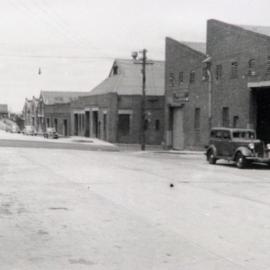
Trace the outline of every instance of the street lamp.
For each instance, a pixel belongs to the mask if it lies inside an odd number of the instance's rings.
[[[207,54],[207,58],[201,62],[206,65],[205,66],[207,74],[208,80],[208,118],[209,132],[210,132],[212,125],[212,74],[211,70],[212,58],[208,55]]]
[[[138,52],[134,51],[131,55],[135,64],[141,64],[142,66],[142,90],[141,109],[141,125],[140,129],[141,143],[141,150],[144,151],[145,149],[145,112],[146,94],[145,90],[146,86],[146,65],[149,64],[154,64],[150,62],[148,64],[147,61],[147,55],[146,57],[147,51],[148,50],[144,49],[143,50]],[[142,58],[137,60],[138,55],[139,53],[142,54]]]

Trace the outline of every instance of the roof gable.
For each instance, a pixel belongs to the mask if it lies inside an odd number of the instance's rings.
[[[89,93],[91,95],[97,95],[109,93],[116,93],[119,95],[141,95],[142,91],[142,77],[141,73],[142,65],[134,63],[133,60],[121,59],[116,59],[113,64],[113,66],[109,76]],[[151,61],[151,64],[146,65],[146,95],[157,95],[159,96],[164,95],[164,61]],[[115,66],[119,67],[116,74],[112,71]]]

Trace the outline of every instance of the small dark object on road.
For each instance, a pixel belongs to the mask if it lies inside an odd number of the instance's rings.
[[[170,183],[170,187],[173,188],[174,186],[174,184],[172,183]]]

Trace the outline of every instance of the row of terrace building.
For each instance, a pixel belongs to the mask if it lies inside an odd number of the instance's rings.
[[[160,144],[164,142],[165,147],[177,149],[201,149],[207,144],[210,128],[216,126],[247,128],[254,128],[257,132],[259,138],[269,142],[270,138],[270,27],[234,25],[211,19],[207,23],[207,31],[206,42],[184,42],[166,37],[165,62],[155,61],[146,67],[146,121],[145,126],[147,144]],[[59,133],[68,136],[81,136],[101,138],[110,142],[129,143],[140,143],[142,89],[141,66],[136,64],[131,60],[122,60],[116,59],[113,64],[108,77],[99,85],[90,92],[75,93],[69,92],[42,91],[39,98],[25,101],[24,112],[25,123],[33,125],[41,131],[50,126],[55,127]]]
[[[30,125],[35,126],[36,130],[41,134],[48,127],[54,127],[58,133],[64,136],[82,136],[99,138],[114,143],[133,143],[135,144],[140,142],[141,113],[142,89],[141,66],[130,60],[117,59],[114,62],[108,77],[90,92],[41,91],[39,98],[26,99],[23,110],[25,125]],[[163,139],[164,115],[164,61],[153,61],[151,65],[147,66],[146,97],[145,111],[147,116],[145,125],[146,133],[146,142],[149,144],[160,144]]]

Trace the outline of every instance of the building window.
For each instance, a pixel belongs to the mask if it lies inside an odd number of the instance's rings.
[[[216,80],[220,80],[222,77],[222,65],[220,64],[218,65],[216,65]]]
[[[169,76],[169,83],[170,87],[174,87],[175,85],[175,77],[174,73],[170,73]]]
[[[233,119],[233,128],[237,128],[238,126],[239,120],[239,116],[234,116]]]
[[[238,62],[234,61],[236,62],[232,62],[231,65],[231,78],[234,79],[232,78],[237,78],[238,76]]]
[[[222,123],[223,127],[229,127],[229,108],[227,107],[223,107],[222,110]]]
[[[268,56],[267,59],[267,68],[266,72],[269,76],[270,72],[270,56]]]
[[[203,67],[202,70],[202,80],[204,81],[208,81],[208,74],[207,67]]]
[[[114,66],[113,67],[113,75],[117,75],[118,73],[118,66],[116,65]]]
[[[130,114],[119,114],[118,125],[118,129],[120,136],[124,136],[129,135],[130,131]]]
[[[184,72],[179,72],[179,84],[183,83],[184,81]]]
[[[50,119],[48,118],[46,118],[46,127],[50,127]]]
[[[195,81],[195,71],[191,71],[190,74],[189,82],[192,83],[196,82]]]
[[[160,120],[157,119],[155,122],[155,130],[158,131],[160,130]]]
[[[196,129],[196,130],[200,129],[200,108],[195,108],[194,121],[194,129]]]
[[[248,62],[248,76],[254,76],[255,74],[255,59],[250,59]]]

